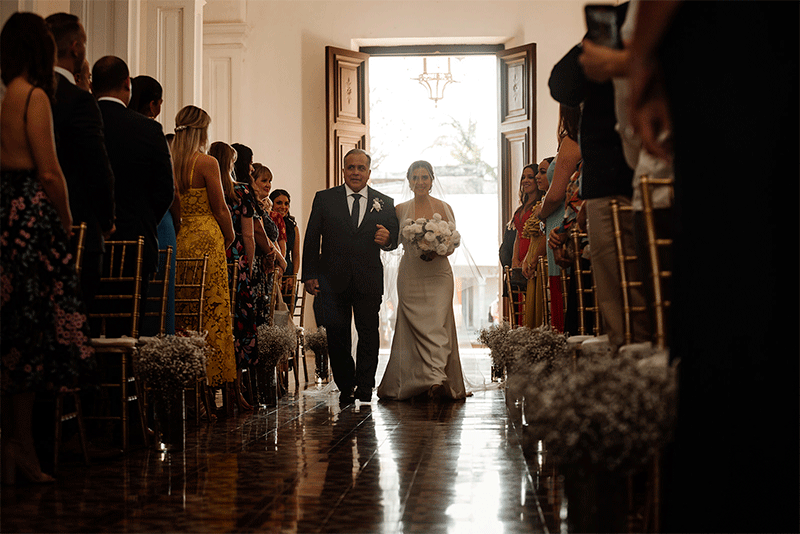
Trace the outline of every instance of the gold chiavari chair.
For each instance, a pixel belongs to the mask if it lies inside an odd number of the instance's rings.
[[[164,334],[166,329],[167,306],[168,308],[170,279],[172,275],[172,257],[174,252],[172,246],[168,246],[167,249],[160,249],[159,254],[160,258],[159,263],[160,267],[150,278],[149,283],[148,294],[143,299],[145,308],[144,317],[155,317],[158,321],[158,325],[157,334]]]
[[[297,326],[298,340],[297,357],[301,358],[303,366],[305,383],[308,383],[307,363],[305,349],[305,344],[303,339],[304,333],[304,321],[305,315],[306,293],[304,289],[303,281],[297,280],[295,294],[301,296],[295,299],[292,314]]]
[[[539,304],[542,306],[543,314],[543,326],[552,326],[550,300],[548,265],[545,255],[541,255],[538,260],[537,283],[539,284],[539,288],[542,300]]]
[[[139,383],[134,371],[132,361],[138,341],[141,299],[144,240],[141,236],[137,240],[105,241],[104,266],[95,300],[96,311],[89,314],[89,319],[99,323],[100,337],[91,339],[99,365],[106,372],[100,387],[103,392],[118,389],[121,406],[119,415],[113,414],[110,406],[107,415],[94,414],[83,418],[88,419],[113,420],[120,421],[122,429],[122,449],[127,450],[129,446],[129,403],[135,402],[138,409],[143,440],[146,445],[148,439],[143,402]],[[110,329],[114,333],[125,332],[124,337],[109,338],[105,336]]]
[[[289,311],[289,319],[291,324],[294,325],[293,321],[297,287],[297,275],[288,275],[283,277],[283,286],[287,291],[283,296],[284,300],[290,308]],[[299,388],[299,370],[298,368],[300,364],[299,360],[300,352],[299,348],[301,344],[299,331],[295,325],[298,335],[296,348],[294,353],[289,355],[288,363],[290,370],[294,370],[296,388]],[[307,371],[306,369],[305,379],[307,382]]]
[[[638,258],[635,254],[625,248],[623,236],[623,225],[632,226],[632,206],[620,206],[617,200],[613,199],[610,202],[617,260],[623,304],[623,315],[624,341],[626,345],[632,343],[633,333],[633,315],[639,313],[647,313],[647,307],[641,305],[637,306],[632,303],[634,291],[643,291],[643,282],[631,274],[638,272],[637,265]]]
[[[512,327],[524,326],[525,308],[525,304],[527,296],[525,287],[512,283],[512,271],[510,267],[505,266],[505,280],[508,297],[509,307],[508,312],[509,322]]]
[[[581,241],[589,236],[585,233],[580,233],[576,228],[571,233],[574,250],[577,251],[574,259],[573,268],[573,275],[572,279],[576,285],[577,303],[578,327],[579,328],[578,335],[590,335],[587,326],[587,314],[593,314],[593,324],[592,335],[599,335],[600,331],[600,325],[599,308],[595,302],[595,293],[594,280],[592,276],[591,269],[584,269],[579,252]],[[589,305],[589,299],[591,299],[591,305]]]
[[[83,458],[86,465],[90,465],[80,395],[77,391],[67,393],[61,392],[57,393],[54,400],[55,404],[54,425],[54,471],[58,470],[60,447],[62,443],[62,432],[63,424],[74,419],[78,427],[78,432]],[[82,267],[85,236],[87,226],[84,221],[72,227],[72,237],[71,242],[73,253],[73,264],[77,277],[80,278]],[[65,411],[64,402],[68,396],[73,402],[71,410]]]
[[[640,178],[640,186],[642,194],[643,213],[650,267],[650,276],[653,287],[653,299],[652,306],[655,322],[654,342],[657,347],[661,349],[666,348],[667,310],[671,304],[666,297],[666,285],[670,280],[672,275],[671,271],[663,269],[660,252],[672,246],[672,238],[657,237],[652,196],[654,187],[662,186],[673,187],[673,179],[655,179],[645,175]]]
[[[83,254],[85,246],[85,238],[87,227],[86,222],[82,222],[78,225],[73,225],[72,230],[73,234],[72,238],[74,267],[79,278],[81,274],[83,259]]]
[[[175,306],[176,326],[181,325],[183,329],[202,332],[203,326],[203,313],[205,298],[205,285],[207,274],[209,255],[205,253],[203,257],[176,257],[175,294]],[[212,403],[209,396],[206,377],[200,379],[193,385],[184,389],[193,393],[195,420],[196,424],[200,424],[200,402],[202,401],[210,422],[212,415]]]

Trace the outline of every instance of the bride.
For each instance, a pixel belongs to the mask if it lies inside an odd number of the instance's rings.
[[[454,280],[448,257],[459,243],[458,232],[453,232],[455,220],[449,204],[430,196],[434,178],[433,167],[427,161],[416,161],[408,168],[407,177],[414,198],[395,207],[401,230],[400,239],[404,249],[397,277],[398,304],[396,325],[389,360],[377,394],[381,399],[402,400],[421,395],[433,398],[462,399],[467,396],[461,366],[453,307]],[[442,236],[452,234],[449,248],[444,237],[436,252],[423,235],[431,222],[441,229]]]

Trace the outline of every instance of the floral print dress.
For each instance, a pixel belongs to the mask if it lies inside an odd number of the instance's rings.
[[[253,218],[254,212],[251,195],[247,184],[237,183],[234,187],[236,197],[228,202],[235,233],[235,239],[232,245],[226,250],[228,262],[236,262],[238,266],[238,278],[234,281],[236,298],[233,326],[235,352],[237,357],[237,365],[241,368],[256,364],[258,360],[258,352],[256,346],[257,335],[255,311],[253,296],[251,289],[250,268],[251,259],[246,254],[242,233],[242,218]]]
[[[0,179],[0,275],[1,373],[0,383],[3,395],[35,391],[68,391],[88,384],[88,378],[96,364],[93,350],[90,346],[90,334],[67,236],[56,211],[41,186],[35,169],[23,170],[3,170]]]

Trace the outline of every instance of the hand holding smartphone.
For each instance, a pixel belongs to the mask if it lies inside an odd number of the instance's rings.
[[[585,7],[585,15],[588,32],[587,38],[596,44],[610,48],[619,49],[623,48],[621,36],[619,31],[618,16],[616,6],[609,4],[587,4]]]

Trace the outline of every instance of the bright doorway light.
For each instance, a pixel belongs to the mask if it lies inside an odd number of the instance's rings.
[[[499,312],[497,289],[499,285],[498,246],[498,214],[497,61],[494,55],[448,56],[454,82],[447,85],[443,98],[434,103],[428,92],[417,80],[424,67],[422,56],[372,56],[369,60],[370,113],[370,149],[372,160],[371,185],[400,202],[412,198],[405,177],[408,166],[414,161],[424,159],[432,164],[444,198],[453,208],[463,245],[452,259],[456,281],[455,309],[461,345],[476,343],[479,328],[489,325],[491,316]],[[395,318],[392,288],[388,288],[382,316],[382,348],[389,347]],[[428,72],[433,62],[428,59]]]

